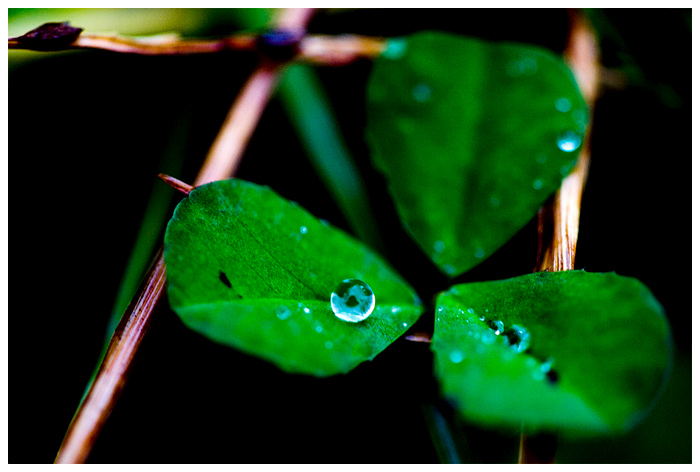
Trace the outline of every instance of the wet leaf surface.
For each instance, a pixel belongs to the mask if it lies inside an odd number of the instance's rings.
[[[375,61],[367,89],[367,136],[374,163],[385,175],[399,214],[413,238],[445,274],[455,276],[470,269],[491,255],[529,221],[574,165],[588,119],[587,108],[573,77],[561,58],[542,48],[510,43],[495,43],[438,32],[423,32],[404,38],[393,39],[382,57]]]
[[[269,188],[235,179],[197,187],[178,206],[168,226],[165,239],[165,256],[170,304],[187,326],[213,340],[269,360],[285,371],[323,376],[348,372],[365,360],[370,360],[405,332],[418,318],[421,312],[421,304],[412,288],[385,262],[368,248],[345,233],[317,219],[297,205],[282,198]],[[342,321],[331,309],[331,294],[345,279],[359,279],[369,285],[377,301],[370,316],[359,322]]]
[[[587,273],[582,270],[551,273],[544,272],[498,281],[457,285],[440,295],[436,307],[436,321],[432,347],[436,354],[436,370],[445,395],[456,402],[457,407],[467,418],[491,426],[500,426],[518,429],[523,423],[527,431],[562,429],[570,433],[617,433],[629,430],[643,417],[660,393],[670,369],[671,337],[663,309],[646,287],[638,280],[611,273]]]

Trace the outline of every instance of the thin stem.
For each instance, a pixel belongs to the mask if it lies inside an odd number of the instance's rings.
[[[541,247],[538,249],[538,258],[537,271],[555,271],[572,270],[574,266],[578,234],[581,199],[584,186],[587,178],[590,161],[590,123],[576,165],[572,171],[563,181],[550,206],[541,209],[538,216],[539,245],[543,245],[545,229],[551,223],[552,235],[540,261]],[[584,15],[577,11],[570,11],[570,22],[569,41],[564,55],[571,68],[592,116],[595,102],[599,94],[600,68],[597,39],[593,30]],[[556,436],[545,434],[530,436],[521,433],[519,457],[518,463],[554,463],[556,448]]]
[[[188,195],[194,188],[194,187],[179,180],[173,177],[160,173],[162,174],[158,174],[158,177],[173,188],[177,190],[186,195]]]
[[[102,364],[93,383],[84,400],[78,408],[56,457],[56,463],[83,463],[87,458],[101,429],[105,423],[125,385],[135,355],[147,331],[155,305],[162,295],[165,284],[165,267],[162,246],[138,295],[126,311],[116,330]],[[225,133],[220,133],[197,180],[197,184],[229,177],[239,161],[248,140],[272,92],[262,93],[257,89],[271,87],[277,76],[267,77],[271,72],[269,66],[262,64],[253,75],[239,95],[247,99],[237,99],[224,127]],[[277,23],[304,28],[310,18],[310,11],[303,9],[283,12]],[[240,142],[234,142],[226,133],[233,133]],[[257,110],[239,111],[240,107],[253,107]],[[222,162],[227,158],[236,164],[228,165]],[[261,88],[259,80],[268,85]],[[242,133],[238,129],[249,130]],[[225,152],[234,153],[226,156]],[[266,80],[260,79],[261,74]]]

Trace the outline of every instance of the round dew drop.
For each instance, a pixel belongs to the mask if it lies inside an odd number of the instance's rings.
[[[350,322],[357,322],[365,320],[373,312],[375,305],[375,296],[369,285],[362,281],[357,279],[344,279],[330,296],[331,307],[335,315],[342,320]]]

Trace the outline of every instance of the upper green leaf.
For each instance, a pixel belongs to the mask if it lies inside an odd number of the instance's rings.
[[[363,361],[370,360],[407,330],[421,314],[421,303],[412,289],[390,266],[368,248],[341,231],[317,219],[294,203],[288,202],[268,188],[235,179],[212,183],[196,188],[179,204],[168,226],[165,238],[165,256],[170,304],[188,327],[214,340],[240,349],[273,362],[285,371],[325,376],[348,372]],[[370,317],[358,323],[343,321],[334,315],[330,303],[331,294],[344,279],[360,279],[370,286],[376,297],[376,305]]]
[[[639,421],[658,395],[670,369],[671,345],[670,331],[662,308],[647,288],[638,280],[611,273],[588,273],[581,271],[542,272],[500,281],[456,285],[438,298],[433,348],[436,354],[436,369],[445,394],[456,401],[459,409],[466,417],[489,425],[519,427],[523,426],[529,431],[562,428],[566,431],[583,433],[627,431]]]
[[[507,43],[494,43],[438,32],[422,32],[406,38],[392,40],[384,55],[375,61],[367,88],[368,100],[367,135],[374,162],[385,174],[400,217],[416,241],[442,271],[451,276],[467,271],[492,254],[533,217],[541,205],[573,167],[585,132],[588,113],[573,76],[561,59],[541,48]]]

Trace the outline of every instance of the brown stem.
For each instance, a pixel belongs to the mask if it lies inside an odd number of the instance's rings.
[[[541,247],[538,249],[538,262],[536,271],[555,271],[572,270],[574,266],[578,234],[580,209],[582,192],[587,178],[590,161],[590,123],[576,165],[572,171],[563,181],[551,204],[541,209],[538,216],[538,229],[540,246],[544,243],[545,229],[551,226],[551,238],[540,261]],[[569,41],[564,55],[572,70],[592,117],[595,101],[599,93],[599,85],[600,69],[597,40],[594,31],[585,16],[577,11],[570,11],[571,26],[569,33]],[[557,439],[550,435],[528,436],[521,434],[519,463],[554,463]]]
[[[175,189],[188,196],[191,191],[192,191],[194,187],[179,180],[173,177],[161,173],[157,176],[166,183]]]
[[[84,400],[78,408],[56,457],[56,463],[81,463],[85,462],[102,427],[105,423],[126,383],[127,376],[137,350],[147,331],[155,304],[161,296],[165,285],[165,267],[162,246],[137,297],[125,312],[112,339],[99,371]],[[225,132],[220,133],[197,180],[197,184],[229,177],[237,163],[270,95],[276,76],[264,63],[253,75],[239,95],[244,98],[236,100],[224,126]],[[283,12],[277,23],[304,29],[311,16],[308,9],[293,9]],[[227,133],[234,134],[239,142],[230,139]],[[257,109],[241,111],[240,107],[252,107]],[[227,158],[233,165],[223,163]]]

